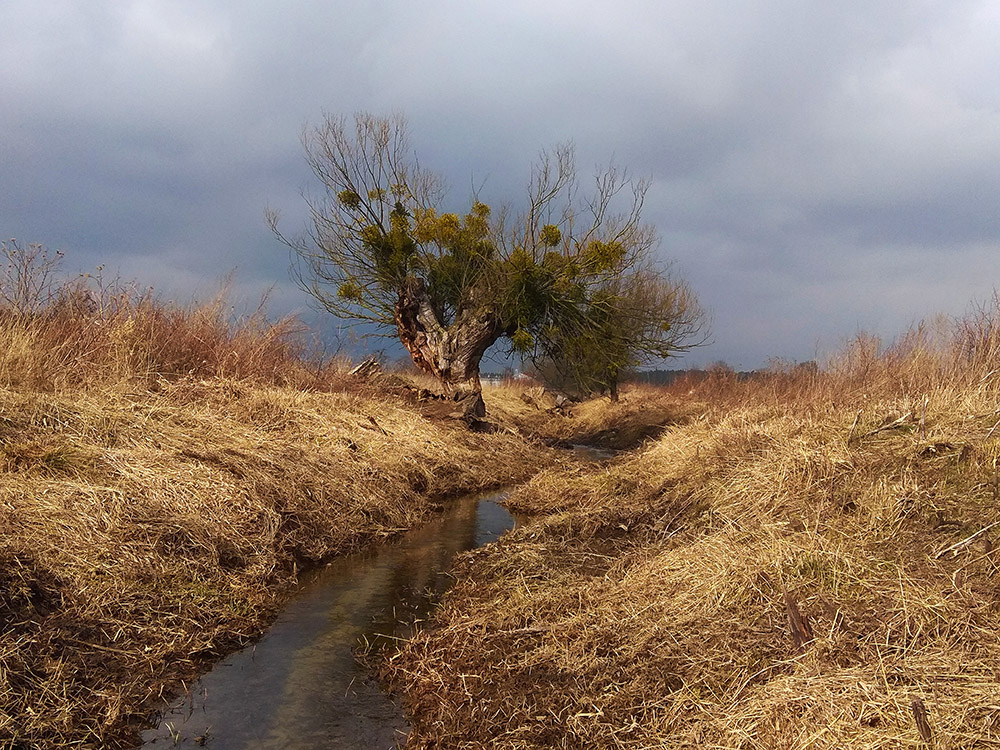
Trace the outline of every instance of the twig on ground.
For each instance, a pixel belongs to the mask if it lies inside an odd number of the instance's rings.
[[[1000,521],[996,521],[973,534],[943,550],[934,555],[934,559],[939,559],[947,553],[952,552],[956,554],[966,547],[987,531],[1000,524]]]

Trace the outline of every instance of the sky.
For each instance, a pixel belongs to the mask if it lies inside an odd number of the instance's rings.
[[[923,318],[960,316],[993,296],[1000,270],[1000,5],[989,0],[841,0],[837,3],[796,0],[508,0],[502,3],[473,0],[280,0],[3,0],[0,11],[0,236],[64,251],[67,271],[117,274],[179,301],[211,296],[232,272],[234,298],[255,301],[269,289],[272,313],[299,312],[326,331],[337,331],[337,320],[310,312],[309,299],[290,282],[288,253],[266,227],[265,209],[281,211],[283,229],[293,234],[306,226],[303,194],[316,187],[301,146],[302,130],[327,114],[404,113],[420,163],[444,176],[453,200],[465,201],[472,185],[515,205],[525,193],[531,165],[541,150],[572,140],[582,174],[611,161],[652,182],[644,213],[660,234],[657,257],[691,285],[711,317],[712,342],[669,366],[702,366],[722,360],[739,369],[825,358],[861,330],[890,339]]]

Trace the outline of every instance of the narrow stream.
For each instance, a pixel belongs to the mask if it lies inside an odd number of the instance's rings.
[[[513,517],[499,504],[503,493],[467,497],[452,504],[440,517],[404,535],[397,543],[381,545],[365,553],[341,558],[309,575],[266,635],[257,643],[224,659],[193,685],[187,695],[163,711],[158,726],[143,733],[144,747],[163,748],[347,748],[388,750],[405,738],[407,727],[401,711],[355,660],[354,648],[365,639],[404,638],[410,634],[413,621],[427,615],[450,581],[447,574],[457,554],[492,541],[515,524]]]

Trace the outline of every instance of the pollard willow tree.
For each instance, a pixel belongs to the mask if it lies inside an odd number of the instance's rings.
[[[651,353],[666,355],[693,345],[704,318],[687,286],[653,270],[651,254],[658,241],[654,228],[640,220],[648,183],[631,181],[623,170],[611,167],[598,174],[590,194],[580,195],[572,147],[562,146],[540,156],[529,181],[526,204],[519,215],[506,206],[496,212],[473,196],[464,215],[443,211],[445,193],[442,180],[419,165],[410,147],[404,117],[358,114],[352,120],[328,115],[320,125],[306,130],[303,139],[307,160],[323,189],[306,199],[312,216],[307,233],[292,239],[279,232],[277,213],[269,213],[270,227],[293,252],[295,278],[326,310],[345,320],[371,324],[398,337],[418,368],[438,378],[447,396],[461,402],[466,416],[484,416],[479,363],[488,349],[502,339],[520,356],[558,359],[581,354],[567,343],[586,340],[613,368]],[[640,311],[621,291],[651,279],[675,293],[659,296],[656,304]],[[643,319],[623,350],[619,333],[626,328],[608,321]],[[600,338],[615,328],[614,346],[600,347]]]

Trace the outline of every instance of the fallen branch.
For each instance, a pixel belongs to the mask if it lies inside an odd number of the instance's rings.
[[[795,600],[786,589],[784,592],[784,597],[789,628],[791,637],[796,650],[800,653],[804,650],[805,646],[815,638],[807,616],[802,615]]]
[[[856,415],[848,436],[847,441],[848,446],[850,446],[854,437],[854,434],[858,424],[861,415],[863,410],[859,409]]]
[[[349,374],[363,379],[367,379],[379,373],[382,368],[377,358],[373,356],[366,359],[352,369]]]
[[[867,437],[872,436],[881,432],[891,430],[902,428],[913,421],[913,412],[909,412],[901,417],[866,433],[861,437]]]
[[[912,711],[919,735],[922,741],[921,747],[930,749],[933,748],[933,738],[927,710],[921,698],[915,697],[911,702],[910,706]]]
[[[1000,524],[1000,521],[996,521],[964,539],[937,553],[933,559],[939,559],[944,555],[950,552],[954,552],[953,556],[966,547],[987,531]]]
[[[371,427],[363,423],[358,426],[366,429],[375,429],[382,433],[383,435],[388,436],[389,434],[375,419],[373,416],[367,415],[369,421],[373,427]]]
[[[1000,420],[998,420],[989,431],[984,439],[984,442],[990,439],[994,433],[1000,425]]]

